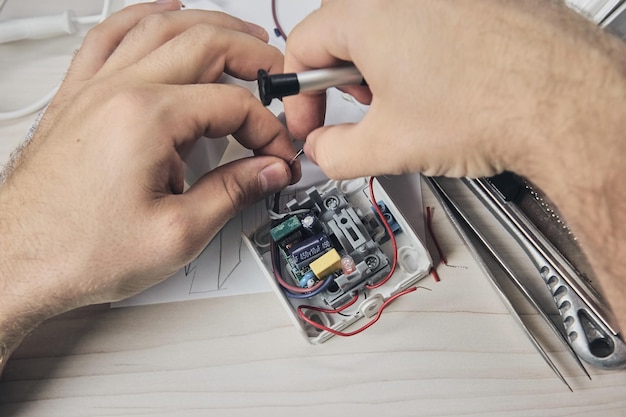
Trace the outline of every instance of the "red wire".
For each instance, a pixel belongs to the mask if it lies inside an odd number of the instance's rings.
[[[271,255],[272,265],[274,272],[275,277],[278,282],[280,286],[294,293],[300,293],[300,294],[312,292],[316,290],[324,284],[325,280],[320,280],[317,284],[310,288],[306,288],[294,286],[287,283],[282,277],[280,270],[281,267],[279,261],[276,257],[279,256],[276,252],[278,252],[277,247],[275,249],[276,243],[272,243]]]
[[[392,265],[389,273],[381,281],[374,285],[366,285],[366,288],[371,289],[377,288],[385,284],[392,276],[397,266],[397,244],[395,236],[384,215],[376,202],[373,188],[373,183],[374,177],[370,177],[369,182],[369,189],[370,199],[376,212],[381,220],[390,238],[392,247],[393,257]],[[325,281],[320,281],[314,286],[310,288],[304,288],[291,285],[284,281],[280,272],[280,265],[276,257],[277,255],[273,249],[271,255],[274,274],[276,279],[281,286],[294,293],[307,293],[312,292],[319,288]]]
[[[432,220],[434,209],[431,207],[426,207],[426,213],[427,227],[430,235],[432,239],[439,256],[441,264],[447,265],[447,261],[436,237],[432,225]]]
[[[414,287],[398,293],[392,296],[382,304],[376,316],[366,324],[357,330],[350,332],[342,332],[323,325],[312,320],[304,314],[304,310],[311,310],[330,314],[335,313],[339,313],[355,303],[359,298],[358,294],[348,303],[336,309],[327,309],[314,306],[300,305],[297,309],[299,317],[307,323],[316,328],[339,336],[350,336],[355,335],[367,329],[379,320],[384,309],[392,302],[401,296],[407,294],[416,290],[418,288]],[[373,185],[374,177],[370,177],[369,182],[369,193],[372,204],[390,238],[392,247],[393,257],[392,265],[390,271],[387,276],[375,285],[367,285],[366,288],[371,289],[377,288],[385,284],[391,277],[394,273],[397,266],[397,244],[394,233],[377,203],[375,198]]]
[[[385,284],[391,277],[395,271],[397,264],[397,244],[394,233],[377,203],[374,194],[374,190],[373,183],[374,177],[370,177],[369,182],[369,189],[370,199],[376,212],[381,220],[390,238],[391,244],[392,245],[393,259],[391,269],[386,277],[376,284],[372,285],[366,285],[366,288],[370,289],[374,289],[379,287]]]
[[[441,280],[437,272],[435,267],[432,267],[430,272],[433,277],[433,280],[436,282],[440,282]]]
[[[379,320],[384,309],[392,302],[401,296],[417,290],[413,287],[395,294],[383,303],[376,316],[369,322],[357,330],[350,332],[341,332],[328,327],[314,321],[305,315],[303,310],[311,310],[330,314],[339,313],[349,307],[356,303],[359,297],[358,293],[354,296],[352,300],[337,309],[330,309],[314,306],[302,305],[298,306],[297,311],[300,318],[312,326],[323,331],[327,331],[338,336],[350,336],[355,335],[367,329]],[[370,177],[369,182],[369,193],[372,204],[390,238],[392,247],[393,257],[392,265],[389,273],[381,281],[374,285],[367,285],[366,288],[371,289],[377,288],[385,284],[391,277],[394,273],[397,266],[397,244],[394,233],[377,203],[375,198],[373,185],[374,177]],[[277,248],[273,247],[271,255],[274,272],[276,278],[280,285],[290,291],[298,293],[305,293],[313,291],[323,284],[323,280],[311,288],[301,288],[290,285],[284,281],[279,270],[280,266],[277,257]]]
[[[271,3],[271,7],[272,15],[276,28],[280,34],[280,35],[285,41],[287,38],[287,36],[280,23],[277,16],[277,11],[276,0],[272,0]]]
[[[306,306],[302,305],[297,308],[298,315],[307,323],[320,330],[326,331],[335,335],[347,337],[360,333],[370,327],[379,320],[384,309],[395,300],[401,296],[417,290],[417,287],[413,287],[395,294],[385,301],[374,318],[363,326],[356,330],[351,332],[344,332],[336,330],[318,323],[314,321],[305,315],[302,310],[306,309],[324,312],[326,309],[310,306]],[[350,304],[354,303],[358,297],[356,297]],[[340,308],[342,309],[346,307],[345,306]]]

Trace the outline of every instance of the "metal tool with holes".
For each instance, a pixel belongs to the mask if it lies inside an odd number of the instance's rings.
[[[568,342],[579,357],[584,361],[598,368],[607,369],[621,368],[626,366],[626,345],[619,334],[612,315],[601,295],[597,292],[521,210],[516,204],[507,201],[488,179],[463,179],[465,183],[517,241],[531,259],[550,292],[560,313]]]
[[[448,194],[438,181],[432,178],[426,178],[427,183],[441,204],[443,209],[481,268],[513,317],[537,351],[559,379],[572,391],[571,387],[534,334],[531,332],[491,270],[477,245],[481,245],[493,258],[508,277],[518,288],[531,304],[550,325],[551,329],[558,334],[576,360],[578,364],[589,378],[589,374],[563,336],[527,290],[513,270],[500,255],[492,243],[488,240],[477,226],[473,223],[465,212]]]

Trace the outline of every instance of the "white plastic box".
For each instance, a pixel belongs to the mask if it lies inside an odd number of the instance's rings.
[[[414,286],[420,280],[429,275],[432,264],[431,258],[423,243],[399,211],[394,203],[377,181],[373,181],[374,192],[377,203],[386,206],[387,215],[399,229],[394,235],[397,243],[397,265],[394,272],[384,284],[376,288],[371,288],[381,281],[380,274],[375,281],[367,281],[378,272],[368,267],[372,255],[380,261],[374,268],[391,267],[393,260],[392,243],[372,207],[367,178],[346,181],[330,181],[322,185],[308,189],[305,196],[292,199],[281,212],[297,213],[307,208],[315,212],[328,235],[353,235],[331,237],[339,253],[343,255],[353,253],[355,260],[361,259],[356,272],[347,275],[339,271],[335,273],[335,283],[340,283],[310,298],[290,298],[276,279],[271,259],[272,241],[269,224],[264,225],[248,236],[244,236],[244,240],[296,327],[304,338],[314,344],[323,343],[334,335],[332,331],[315,329],[298,315],[298,306],[308,306],[335,309],[351,300],[358,294],[357,301],[339,313],[329,313],[303,309],[305,316],[335,331],[349,333],[359,329],[378,314],[383,304],[393,296]],[[291,276],[289,271],[294,265],[289,263],[282,253],[280,271],[284,280],[295,286],[296,279],[288,280]],[[329,201],[338,197],[339,205]],[[356,276],[354,282],[349,282],[351,276]]]

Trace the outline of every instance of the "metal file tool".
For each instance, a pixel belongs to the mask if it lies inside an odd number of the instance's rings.
[[[585,267],[584,262],[576,262],[576,268],[571,261],[578,261],[582,254],[575,243],[567,244],[568,240],[574,241],[567,227],[543,195],[529,184],[523,183],[522,195],[509,200],[495,185],[498,179],[462,179],[465,184],[492,213],[523,249],[535,266],[539,275],[546,285],[558,309],[562,319],[563,330],[571,347],[582,360],[598,368],[607,369],[621,368],[626,366],[626,347],[617,330],[612,314],[598,289],[594,287],[593,271],[581,272]],[[560,224],[557,228],[546,226],[545,223]],[[550,234],[557,234],[557,238],[550,239]],[[569,256],[564,256],[562,252],[568,252]],[[546,222],[546,217],[553,220]]]
[[[428,184],[441,204],[443,209],[452,222],[479,264],[500,296],[512,316],[525,333],[529,340],[540,354],[544,360],[557,376],[567,387],[571,391],[573,390],[540,343],[523,321],[498,281],[493,275],[476,245],[478,242],[490,254],[506,274],[516,285],[525,297],[549,324],[551,328],[562,340],[583,371],[589,377],[588,373],[578,358],[554,324],[536,302],[511,268],[490,243],[484,235],[472,222],[458,204],[453,201],[441,185],[433,178],[425,178]]]
[[[553,331],[558,331],[569,346],[568,350],[586,363],[601,369],[618,369],[626,366],[626,346],[617,330],[612,314],[596,282],[592,271],[574,236],[554,206],[542,192],[524,179],[508,172],[491,178],[457,180],[445,178],[435,178],[426,180],[444,206],[452,204],[458,209],[471,209],[463,214],[466,223],[465,228],[473,228],[472,234],[494,259],[510,280],[546,321]],[[515,245],[521,257],[510,258],[511,254],[501,246],[506,245],[511,251]],[[468,200],[473,200],[482,204],[462,206]],[[506,258],[514,264],[515,268],[508,267]],[[558,317],[557,312],[562,318],[555,321],[550,317]],[[494,234],[495,229],[504,229],[498,234]]]

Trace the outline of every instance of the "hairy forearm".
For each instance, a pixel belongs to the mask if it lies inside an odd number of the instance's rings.
[[[562,171],[563,178],[545,181],[544,189],[548,189],[560,210],[577,237],[592,266],[595,275],[617,319],[621,329],[626,329],[626,188],[623,183],[626,176],[626,164],[621,161],[614,161],[608,156],[592,164],[585,158],[586,154],[571,160],[570,170]],[[626,148],[622,144],[621,148],[607,139],[608,144],[599,146],[605,146],[617,156],[626,156]],[[626,112],[626,105],[621,112]],[[580,170],[578,174],[571,173]],[[569,178],[564,177],[569,174]]]
[[[626,331],[626,188],[622,180],[626,177],[626,170],[623,163],[621,169],[607,170],[604,185],[594,193],[590,193],[585,202],[577,196],[573,196],[584,205],[577,213],[572,214],[572,220],[579,234],[582,245],[586,248],[595,273],[601,283],[604,292],[618,320],[621,329]],[[622,150],[621,155],[626,155]]]
[[[578,69],[556,76],[553,96],[548,99],[549,106],[559,110],[547,113],[553,120],[543,120],[543,126],[553,123],[549,129],[537,135],[537,147],[542,149],[541,157],[527,162],[523,173],[545,191],[556,204],[577,237],[617,318],[620,329],[626,329],[626,188],[623,183],[626,176],[626,62],[626,48],[621,41],[598,31],[587,35],[579,43],[579,55],[570,62],[578,62]],[[583,76],[575,77],[571,73],[577,73]]]
[[[55,279],[54,271],[60,269],[54,263],[48,262],[44,252],[50,252],[49,246],[37,247],[38,235],[30,227],[35,224],[22,203],[22,194],[9,180],[0,189],[0,354],[0,372],[11,354],[18,346],[24,338],[46,319],[64,310],[62,302],[54,292],[46,288],[46,283],[51,278]]]
[[[37,302],[33,303],[35,294],[30,294],[26,284],[29,279],[20,275],[23,259],[14,245],[18,240],[8,219],[6,208],[0,204],[0,234],[2,238],[0,242],[0,374],[9,357],[26,335],[30,333],[45,317],[43,312],[36,310]]]
[[[3,308],[0,312],[0,376],[10,356],[28,334],[34,330],[44,319],[40,313],[27,316],[22,316],[15,314]],[[2,297],[1,302],[7,301],[6,297]]]

